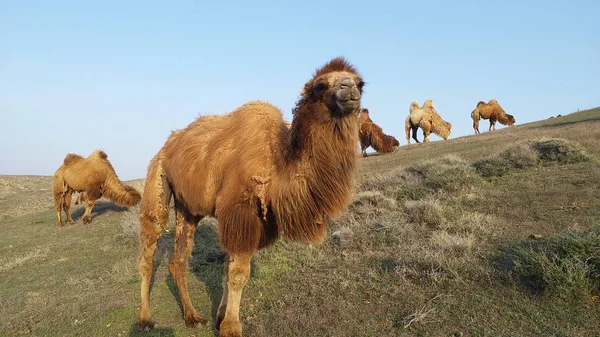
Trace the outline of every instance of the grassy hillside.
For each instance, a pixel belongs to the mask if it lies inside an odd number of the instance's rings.
[[[371,156],[362,160],[356,195],[346,214],[332,222],[326,244],[308,247],[281,241],[253,259],[251,278],[244,292],[240,311],[245,336],[599,336],[600,301],[600,108],[472,136],[420,145],[404,146],[394,154]],[[216,336],[213,321],[221,294],[222,265],[214,219],[204,219],[198,228],[188,276],[191,297],[199,312],[212,321],[208,326],[185,329],[174,283],[168,275],[167,267],[173,244],[173,231],[165,232],[159,243],[156,274],[151,295],[152,310],[159,326],[151,332],[139,332],[135,326],[139,296],[137,224],[138,207],[125,210],[103,201],[97,207],[90,225],[81,224],[82,208],[74,207],[75,225],[56,228],[49,177],[1,176],[0,187],[0,336]],[[136,181],[132,183],[141,189],[144,181]]]

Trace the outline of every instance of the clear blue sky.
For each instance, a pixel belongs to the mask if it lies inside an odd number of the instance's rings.
[[[104,148],[122,180],[145,177],[148,162],[159,149],[172,129],[184,128],[199,114],[223,114],[252,99],[268,100],[281,108],[288,119],[303,84],[317,68],[334,56],[343,56],[355,64],[367,82],[363,105],[370,109],[372,119],[405,144],[403,125],[411,101],[432,98],[439,113],[453,124],[451,138],[472,134],[470,113],[478,101],[496,98],[519,124],[600,105],[600,1],[545,1],[238,1],[99,1],[94,4],[83,1],[0,1],[0,174],[25,174],[52,175],[70,151],[86,156],[95,149]]]

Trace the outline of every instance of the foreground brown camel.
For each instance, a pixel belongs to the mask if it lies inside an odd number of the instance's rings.
[[[471,117],[473,120],[473,128],[476,134],[480,134],[479,127],[479,119],[489,119],[490,123],[490,126],[488,131],[495,130],[495,125],[497,121],[504,125],[511,126],[515,124],[515,119],[513,115],[507,114],[495,99],[491,99],[487,104],[483,101],[479,101],[475,109],[471,112]]]
[[[81,201],[80,197],[85,193],[84,200],[86,205],[85,212],[83,216],[83,222],[88,224],[91,220],[91,212],[97,199],[101,197],[105,197],[121,207],[130,207],[136,204],[140,201],[140,193],[136,191],[133,187],[125,185],[119,180],[111,164],[107,159],[107,155],[102,151],[98,150],[93,152],[90,156],[84,158],[76,154],[68,154],[64,160],[64,162],[55,173],[53,179],[53,193],[55,201],[55,206],[57,214],[57,225],[62,227],[62,220],[61,207],[65,212],[69,223],[74,223],[70,213],[70,207],[73,191],[81,192],[77,200]]]
[[[420,143],[417,137],[417,131],[419,127],[423,130],[424,142],[429,142],[429,137],[430,133],[434,133],[447,140],[451,132],[451,123],[444,121],[434,108],[431,100],[427,99],[421,108],[416,101],[412,102],[409,109],[409,115],[405,122],[405,128],[407,143],[410,144],[410,134],[412,130],[412,138],[418,143]]]
[[[370,146],[378,153],[388,153],[396,151],[399,146],[398,140],[394,137],[383,133],[382,128],[373,122],[370,118],[368,109],[362,109],[359,118],[359,135],[362,157],[367,157],[366,149]]]
[[[355,68],[342,58],[335,58],[318,70],[304,86],[293,113],[291,128],[286,127],[280,110],[271,104],[257,101],[245,104],[227,115],[201,117],[182,130],[172,133],[160,151],[150,162],[140,212],[141,232],[140,236],[141,256],[139,267],[141,279],[141,301],[138,324],[142,328],[153,326],[149,303],[149,292],[157,241],[168,220],[170,199],[174,198],[176,231],[175,246],[169,270],[178,288],[186,325],[192,327],[207,320],[201,317],[191,303],[186,282],[187,260],[191,253],[196,226],[203,216],[217,217],[220,247],[227,252],[223,284],[223,293],[216,319],[216,326],[220,331],[220,336],[242,336],[239,312],[241,294],[250,274],[250,261],[255,252],[273,245],[281,233],[288,240],[309,243],[323,242],[327,229],[327,221],[346,209],[352,191],[357,163],[358,119],[363,82]]]

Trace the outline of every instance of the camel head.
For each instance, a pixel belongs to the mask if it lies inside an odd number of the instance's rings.
[[[445,140],[447,140],[451,132],[451,127],[452,127],[451,123],[447,122],[444,122],[444,126],[440,127],[438,127],[439,136],[441,137]]]
[[[393,150],[394,152],[398,151],[398,150],[400,146],[399,142],[395,137],[391,137],[393,138],[392,142]]]
[[[333,59],[315,72],[313,78],[306,83],[301,94],[300,102],[307,103],[315,103],[324,105],[327,109],[331,118],[344,118],[351,115],[357,117],[360,109],[360,105],[364,82],[356,69],[343,58],[338,57]]]
[[[509,114],[506,114],[507,120],[506,126],[507,124],[507,126],[511,126],[515,124],[516,121],[514,116]]]

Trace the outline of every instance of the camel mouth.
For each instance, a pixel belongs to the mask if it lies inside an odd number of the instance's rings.
[[[336,102],[338,107],[341,111],[342,112],[342,116],[345,116],[350,114],[360,107],[360,99],[352,98],[344,100],[337,100]]]

